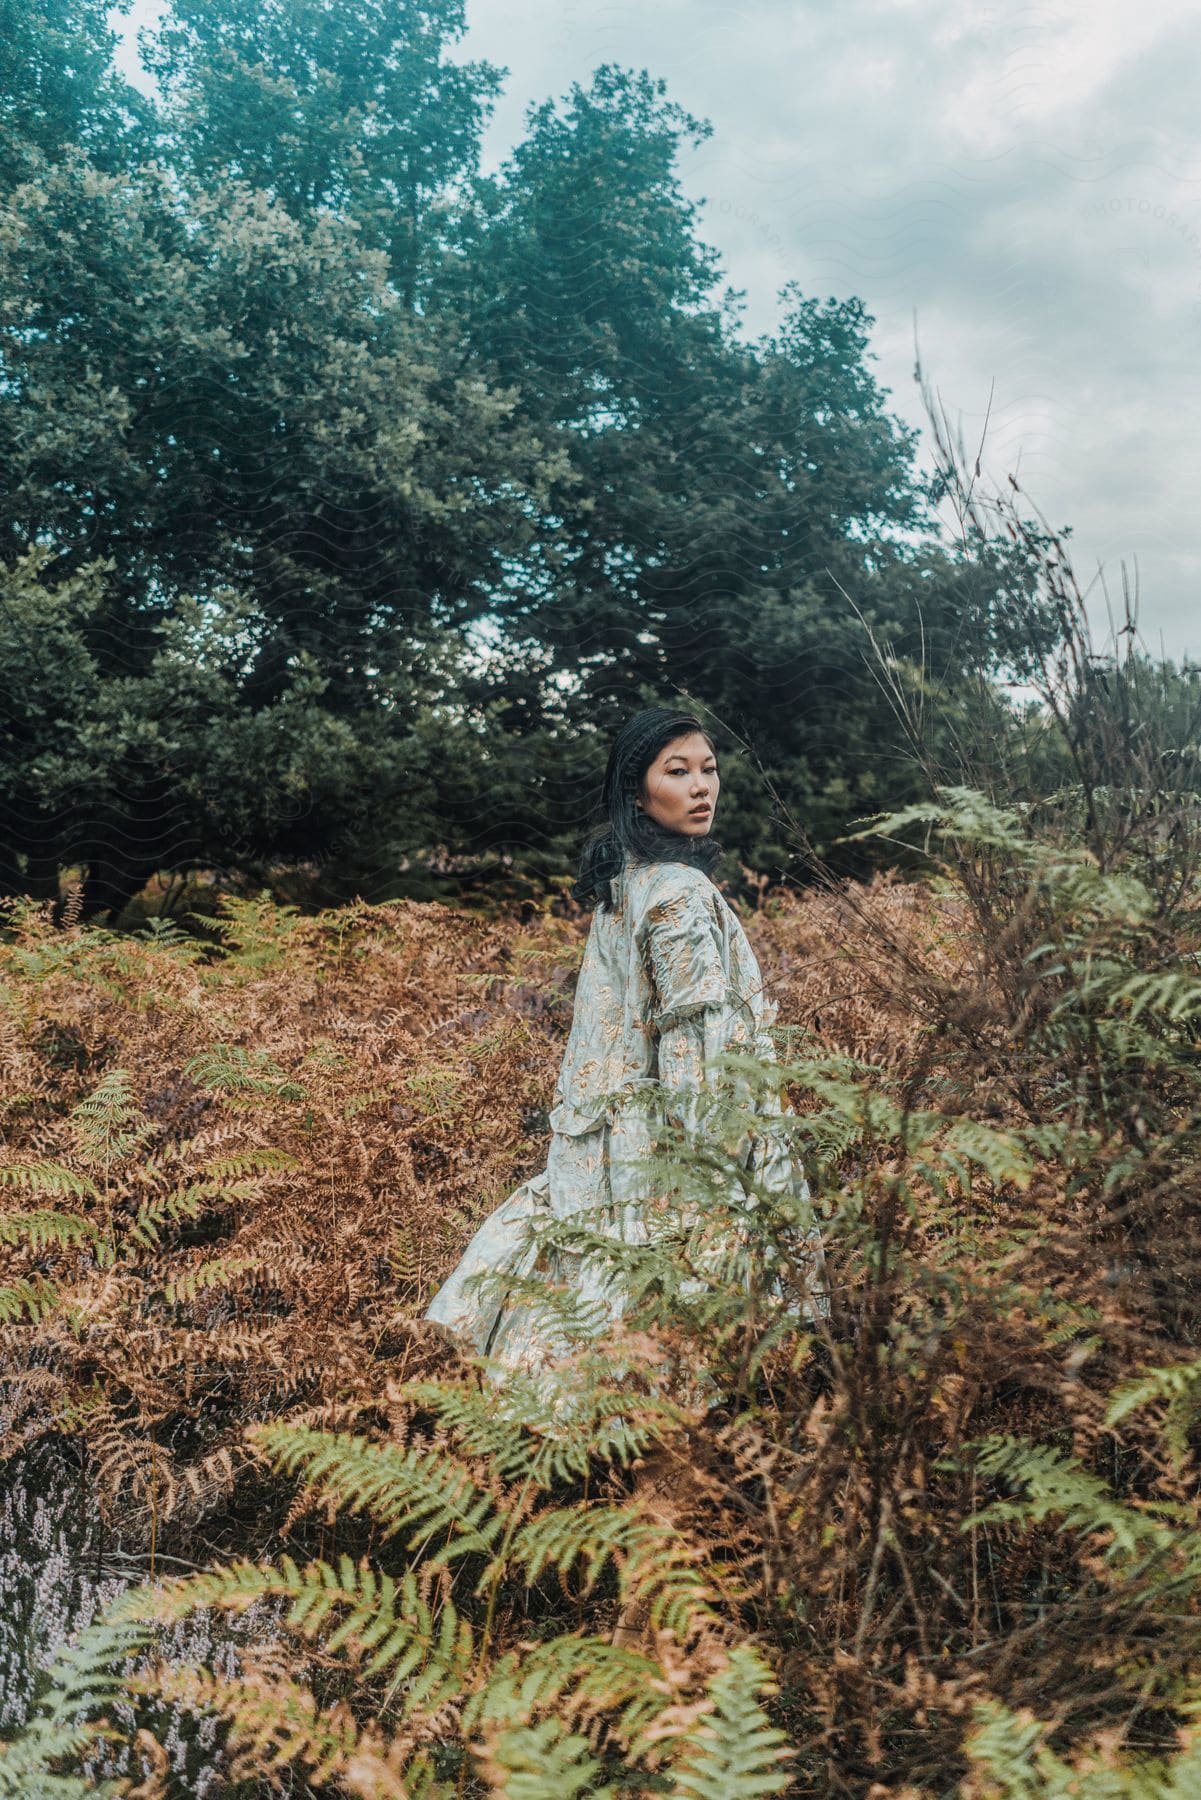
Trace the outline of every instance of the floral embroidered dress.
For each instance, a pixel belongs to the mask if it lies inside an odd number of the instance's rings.
[[[652,1142],[646,1112],[631,1102],[641,1088],[657,1087],[674,1115],[691,1130],[699,1128],[698,1100],[716,1078],[704,1065],[723,1052],[741,1050],[774,1061],[769,1031],[777,1004],[764,998],[758,963],[738,917],[704,871],[682,863],[627,864],[612,881],[613,905],[594,913],[577,983],[573,1021],[554,1094],[547,1168],[521,1184],[481,1225],[425,1315],[450,1328],[500,1367],[536,1367],[554,1357],[555,1342],[526,1298],[504,1295],[503,1284],[473,1280],[489,1271],[565,1283],[585,1301],[601,1301],[606,1318],[618,1318],[624,1301],[596,1260],[532,1243],[530,1226],[575,1218],[596,1230],[634,1242],[647,1238],[647,1184],[642,1164]],[[807,1190],[785,1142],[767,1133],[747,1139],[747,1162],[770,1187],[789,1188],[807,1201]],[[783,1110],[776,1100],[760,1104],[763,1115]],[[813,1227],[815,1261],[820,1261],[820,1238]]]

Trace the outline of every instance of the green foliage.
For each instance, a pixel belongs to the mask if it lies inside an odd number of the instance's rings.
[[[779,1766],[790,1754],[784,1734],[770,1723],[760,1703],[760,1696],[771,1689],[766,1670],[753,1650],[745,1648],[732,1651],[727,1667],[714,1678],[708,1693],[713,1708],[689,1734],[689,1750],[674,1775],[676,1793],[697,1800],[726,1800],[731,1794],[762,1795],[781,1792],[788,1787],[788,1774]]]
[[[1169,1758],[1143,1757],[1122,1766],[1103,1753],[1066,1762],[1046,1745],[1047,1726],[1027,1715],[1021,1717],[991,1700],[975,1708],[977,1723],[965,1742],[974,1769],[987,1778],[981,1800],[1073,1800],[1082,1793],[1098,1800],[1190,1800],[1201,1781],[1201,1728],[1192,1722],[1182,1734],[1184,1740],[1179,1753]]]
[[[153,1129],[133,1097],[131,1072],[120,1067],[109,1069],[94,1090],[74,1107],[71,1114],[75,1153],[88,1169],[106,1170],[114,1163],[130,1158],[143,1148]]]
[[[6,1800],[85,1800],[85,1796],[115,1796],[121,1792],[121,1783],[101,1783],[63,1770],[87,1752],[107,1730],[98,1717],[125,1693],[125,1661],[150,1639],[146,1629],[132,1624],[103,1621],[85,1629],[74,1643],[64,1648],[46,1673],[45,1694],[32,1720],[17,1737],[0,1746],[0,1795]]]
[[[292,1081],[265,1052],[247,1049],[243,1046],[221,1044],[190,1058],[183,1071],[201,1087],[229,1094],[263,1095],[282,1100],[301,1100],[307,1097],[303,1085]]]
[[[547,1718],[535,1726],[501,1732],[490,1752],[488,1772],[495,1789],[511,1800],[577,1800],[581,1796],[597,1796],[599,1800],[613,1800],[618,1791],[612,1784],[596,1785],[602,1766],[591,1753],[587,1739],[577,1734],[569,1734],[557,1720]]]
[[[1111,1396],[1105,1417],[1106,1426],[1118,1425],[1130,1412],[1156,1401],[1166,1402],[1162,1423],[1164,1441],[1179,1469],[1190,1451],[1188,1437],[1201,1412],[1201,1361],[1195,1359],[1168,1367],[1147,1369],[1140,1377],[1120,1384]]]
[[[1047,1447],[1001,1436],[964,1447],[973,1456],[977,1473],[1019,1484],[1026,1490],[1020,1498],[994,1501],[964,1521],[960,1529],[968,1530],[988,1521],[1041,1521],[1054,1514],[1062,1518],[1064,1526],[1107,1537],[1106,1558],[1129,1558],[1143,1551],[1169,1548],[1172,1542],[1171,1532],[1162,1522],[1114,1501],[1105,1482],[1080,1468],[1076,1460]]]
[[[503,71],[456,54],[466,21],[461,0],[397,7],[384,0],[274,0],[249,14],[233,0],[174,0],[144,48],[161,90],[152,106],[111,72],[108,14],[90,0],[45,0],[24,30],[0,135],[0,336],[7,378],[0,397],[0,665],[12,727],[0,747],[0,890],[56,901],[66,863],[79,867],[84,915],[118,920],[154,871],[207,869],[259,885],[298,865],[306,895],[330,901],[446,885],[448,854],[486,877],[553,885],[578,848],[579,795],[596,784],[607,727],[665,686],[696,698],[724,738],[729,846],[742,863],[783,868],[794,855],[763,776],[828,851],[849,819],[919,791],[886,695],[866,665],[874,638],[947,751],[970,716],[1007,735],[1010,715],[983,675],[1004,660],[1028,566],[998,546],[954,554],[941,544],[913,469],[916,434],[891,416],[870,366],[871,317],[854,297],[819,302],[786,284],[784,322],[768,342],[745,344],[678,164],[712,129],[667,98],[662,83],[609,64],[531,112],[524,137],[496,173],[480,172],[481,139]]]

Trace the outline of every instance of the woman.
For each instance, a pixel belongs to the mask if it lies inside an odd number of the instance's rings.
[[[496,1380],[509,1368],[535,1368],[561,1356],[564,1342],[529,1297],[529,1277],[567,1289],[602,1327],[622,1312],[623,1296],[599,1260],[533,1241],[532,1227],[570,1219],[629,1242],[645,1241],[648,1225],[647,1153],[653,1148],[647,1107],[639,1102],[649,1087],[691,1135],[704,1131],[704,1098],[718,1078],[707,1064],[724,1050],[775,1058],[768,1029],[777,1007],[763,997],[761,972],[741,924],[708,874],[721,851],[710,835],[721,785],[713,741],[693,716],[655,707],[629,718],[612,744],[603,789],[604,820],[585,844],[574,897],[595,907],[576,990],[573,1021],[554,1094],[547,1167],[522,1185],[484,1221],[425,1314],[493,1361]],[[746,1166],[769,1184],[808,1196],[785,1143],[768,1133],[745,1140]],[[505,1294],[505,1281],[482,1279],[490,1275],[525,1280],[526,1294]],[[782,1110],[775,1097],[758,1105],[764,1116]]]

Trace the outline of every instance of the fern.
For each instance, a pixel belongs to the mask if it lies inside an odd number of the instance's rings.
[[[628,1365],[624,1385],[613,1380],[616,1371],[609,1356],[585,1350],[578,1353],[572,1365],[575,1405],[564,1407],[555,1386],[543,1374],[511,1373],[502,1392],[443,1382],[411,1382],[404,1391],[413,1404],[436,1413],[469,1457],[485,1456],[505,1481],[528,1481],[542,1491],[587,1472],[596,1460],[628,1464],[679,1421],[679,1407],[662,1395],[634,1393]],[[542,1297],[542,1288],[531,1286],[531,1297]]]
[[[128,1252],[159,1247],[164,1226],[186,1220],[191,1221],[200,1216],[209,1193],[204,1186],[196,1185],[165,1196],[144,1201],[131,1220],[124,1225],[122,1234],[123,1248]]]
[[[232,1095],[239,1093],[268,1096],[283,1100],[302,1100],[307,1098],[307,1088],[291,1080],[265,1051],[250,1051],[239,1045],[218,1044],[188,1059],[183,1070],[200,1088]]]
[[[601,1768],[586,1738],[568,1732],[560,1722],[547,1718],[532,1726],[518,1726],[503,1732],[490,1742],[482,1759],[481,1771],[494,1793],[508,1800],[579,1800],[580,1795],[595,1796],[597,1800],[612,1800],[618,1791],[612,1784],[596,1785]]]
[[[207,1259],[166,1283],[163,1289],[164,1298],[172,1305],[193,1301],[201,1294],[231,1287],[248,1274],[261,1269],[261,1261],[256,1255]]]
[[[1111,1395],[1105,1416],[1106,1426],[1118,1424],[1132,1411],[1157,1400],[1167,1402],[1162,1425],[1164,1439],[1178,1471],[1189,1451],[1188,1435],[1201,1413],[1201,1358],[1186,1363],[1144,1371],[1142,1376],[1119,1385]]]
[[[363,1734],[345,1703],[323,1706],[303,1683],[272,1670],[262,1673],[251,1662],[238,1679],[227,1679],[202,1669],[166,1668],[130,1679],[130,1691],[179,1706],[189,1712],[214,1715],[227,1723],[234,1756],[229,1772],[235,1781],[262,1776],[276,1789],[280,1772],[298,1763],[308,1769],[314,1785],[323,1785],[344,1773],[360,1749]]]
[[[0,1214],[0,1242],[10,1245],[26,1243],[34,1250],[41,1251],[51,1248],[66,1248],[93,1241],[100,1236],[95,1226],[88,1220],[77,1214],[41,1210],[31,1213]]]
[[[447,1541],[432,1560],[436,1563],[491,1549],[504,1525],[494,1510],[494,1497],[479,1490],[466,1469],[443,1455],[380,1445],[353,1436],[273,1423],[253,1428],[249,1436],[279,1469],[302,1474],[315,1499],[367,1514],[391,1537],[407,1526],[415,1528],[409,1542],[411,1548],[423,1537],[446,1535]]]
[[[756,1652],[746,1646],[731,1651],[727,1666],[712,1679],[707,1694],[710,1710],[678,1740],[672,1767],[675,1794],[693,1800],[721,1800],[779,1793],[789,1786],[789,1777],[781,1764],[791,1756],[784,1733],[772,1724],[760,1704],[760,1697],[774,1690],[768,1674]]]
[[[293,1154],[271,1146],[249,1148],[205,1163],[201,1172],[213,1183],[249,1175],[292,1169],[298,1167],[298,1160]]]
[[[405,1683],[404,1710],[436,1710],[471,1686],[477,1655],[472,1629],[448,1601],[436,1612],[423,1598],[416,1578],[411,1572],[399,1580],[343,1556],[336,1567],[319,1560],[302,1567],[285,1555],[276,1566],[234,1563],[212,1572],[129,1592],[117,1603],[113,1615],[117,1620],[176,1622],[205,1607],[240,1613],[269,1596],[289,1603],[282,1620],[307,1638],[319,1641],[325,1653],[351,1652],[363,1676],[388,1675],[393,1690]]]
[[[22,1187],[40,1195],[86,1197],[99,1198],[98,1190],[90,1179],[62,1165],[47,1160],[0,1167],[0,1186]]]
[[[36,1324],[50,1315],[59,1304],[59,1291],[41,1276],[36,1276],[31,1279],[21,1279],[0,1289],[0,1322],[26,1320]]]
[[[663,1668],[650,1654],[581,1633],[563,1633],[550,1640],[527,1645],[521,1653],[507,1652],[464,1704],[462,1718],[464,1731],[489,1730],[514,1720],[546,1715],[589,1725],[603,1719],[612,1734],[629,1745],[638,1743],[661,1716],[663,1708]],[[652,1741],[647,1737],[640,1758]]]
[[[1109,1537],[1106,1560],[1171,1549],[1173,1540],[1170,1530],[1161,1522],[1114,1499],[1104,1481],[1082,1469],[1076,1459],[1046,1446],[1036,1445],[1008,1436],[992,1436],[965,1446],[965,1453],[973,1453],[976,1473],[1024,1485],[1027,1494],[1018,1499],[993,1501],[961,1522],[961,1531],[990,1521],[1040,1522],[1053,1515],[1061,1516],[1065,1526]],[[938,1466],[957,1467],[955,1459]]]
[[[228,962],[250,970],[273,967],[280,961],[290,942],[303,925],[298,906],[273,901],[265,889],[256,896],[244,899],[228,893],[222,895],[220,906],[221,918],[214,927],[222,941]]]
[[[1201,1790],[1201,1726],[1193,1723],[1182,1732],[1183,1745],[1173,1757],[1134,1757],[1118,1763],[1111,1750],[1078,1754],[1069,1762],[1062,1759],[1045,1744],[1051,1727],[1027,1713],[1017,1714],[994,1700],[978,1702],[972,1710],[976,1723],[963,1746],[974,1771],[988,1779],[981,1800],[1076,1800],[1083,1794],[1090,1800],[1193,1800]]]
[[[154,1132],[154,1126],[132,1099],[130,1071],[115,1067],[108,1071],[94,1090],[71,1110],[70,1120],[76,1153],[87,1167],[100,1168],[133,1156]]]
[[[46,1695],[29,1724],[13,1740],[0,1745],[0,1796],[5,1800],[84,1800],[85,1796],[117,1795],[122,1786],[58,1772],[63,1763],[77,1763],[105,1731],[98,1715],[125,1696],[127,1659],[149,1642],[149,1633],[138,1625],[104,1619],[87,1628],[59,1653],[46,1675]]]
[[[608,1565],[616,1566],[623,1596],[650,1604],[649,1619],[654,1628],[670,1631],[683,1642],[691,1635],[701,1617],[712,1617],[713,1586],[698,1569],[695,1551],[670,1528],[618,1506],[582,1503],[577,1506],[541,1511],[518,1530],[508,1553],[511,1562],[523,1568],[527,1582],[532,1585],[547,1566],[555,1565],[565,1577],[579,1565],[583,1593],[590,1592]],[[497,1571],[489,1568],[480,1580],[480,1592]]]

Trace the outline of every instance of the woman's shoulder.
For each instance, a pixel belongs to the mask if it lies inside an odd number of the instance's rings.
[[[662,908],[682,905],[691,910],[712,910],[723,905],[721,893],[706,873],[698,867],[686,864],[663,861],[629,866],[626,873],[627,891],[635,918],[640,920]]]

